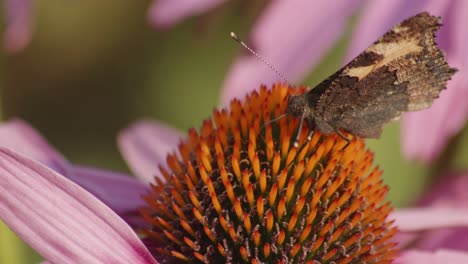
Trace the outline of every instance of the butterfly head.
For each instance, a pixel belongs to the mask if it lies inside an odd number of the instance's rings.
[[[308,103],[307,98],[304,93],[299,95],[290,95],[288,99],[288,104],[286,112],[296,117],[302,117],[302,116],[306,117],[312,114],[313,109],[311,108],[310,107]]]

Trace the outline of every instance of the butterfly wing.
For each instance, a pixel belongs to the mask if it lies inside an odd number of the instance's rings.
[[[433,101],[446,86],[447,82],[456,71],[447,64],[444,53],[440,50],[435,42],[435,33],[441,27],[440,18],[432,16],[427,13],[421,13],[402,22],[394,27],[347,65],[309,92],[308,96],[310,101],[317,100],[314,104],[314,115],[318,128],[326,132],[330,130],[342,129],[359,136],[368,137],[379,137],[382,126],[393,119],[397,118],[405,111],[415,111],[429,107]]]

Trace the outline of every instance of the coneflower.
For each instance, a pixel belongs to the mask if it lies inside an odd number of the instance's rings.
[[[381,170],[372,167],[372,153],[367,150],[362,140],[354,138],[349,145],[341,137],[334,135],[321,135],[314,131],[309,139],[309,127],[297,132],[299,119],[291,117],[269,122],[284,112],[288,95],[306,91],[276,84],[270,91],[264,87],[248,96],[242,101],[234,100],[228,110],[215,110],[212,120],[205,121],[200,131],[190,130],[188,137],[179,144],[178,151],[167,156],[167,167],[161,166],[161,173],[154,174],[155,183],[150,185],[118,173],[71,164],[46,142],[42,136],[24,122],[17,120],[6,122],[0,126],[0,219],[49,262],[54,263],[260,263],[388,263],[410,264],[431,263],[468,263],[468,255],[464,251],[446,250],[441,247],[446,245],[433,243],[432,251],[419,250],[412,244],[402,243],[399,247],[401,254],[398,258],[395,240],[396,227],[405,232],[437,229],[443,227],[468,226],[468,211],[459,206],[451,208],[447,206],[404,209],[391,214],[392,206],[383,200],[388,189],[381,181]],[[155,125],[151,131],[146,121],[133,126],[122,133],[120,138],[125,156],[147,176],[160,161],[149,149],[160,149],[172,144],[173,131]],[[147,139],[152,131],[162,143]],[[143,163],[154,159],[154,167]],[[298,148],[294,142],[299,132]],[[146,133],[139,133],[143,126]],[[138,208],[143,214],[136,214]]]
[[[151,227],[144,230],[156,258],[163,263],[183,262],[202,263],[390,263],[396,255],[395,244],[389,241],[397,230],[387,218],[392,209],[391,204],[383,200],[388,190],[380,178],[382,171],[372,167],[373,154],[365,146],[361,139],[355,139],[346,147],[347,142],[337,135],[321,135],[317,130],[308,138],[309,130],[306,126],[298,132],[299,120],[293,117],[284,118],[274,122],[269,121],[285,112],[289,93],[304,92],[304,88],[298,90],[282,85],[275,85],[270,91],[265,87],[248,95],[244,101],[233,100],[228,110],[214,110],[213,119],[205,120],[199,132],[193,129],[189,131],[188,139],[180,144],[177,152],[166,157],[168,169],[160,168],[164,179],[158,178],[145,199],[148,205],[141,211]],[[293,144],[297,133],[300,133],[298,148]]]

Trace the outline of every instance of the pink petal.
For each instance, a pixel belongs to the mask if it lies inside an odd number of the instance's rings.
[[[23,121],[18,119],[14,119],[4,123],[0,127],[0,146],[14,150],[42,163],[60,173],[86,189],[122,216],[126,213],[136,210],[144,204],[140,196],[146,192],[147,185],[134,179],[127,175],[108,171],[76,166],[71,165],[58,151],[48,144],[46,140],[33,128]]]
[[[466,121],[467,113],[468,90],[461,89],[463,75],[457,73],[449,83],[447,90],[441,92],[440,96],[429,109],[417,112],[406,113],[402,119],[402,137],[403,153],[407,159],[416,159],[428,163],[438,157],[439,153],[443,150],[449,139],[451,138],[463,128]]]
[[[451,2],[459,5],[452,5],[451,10],[453,11],[444,16],[444,26],[439,36],[438,40],[442,48],[445,48],[450,65],[459,69],[459,71],[448,84],[447,90],[442,92],[439,99],[436,100],[430,109],[418,112],[406,114],[403,119],[402,128],[403,133],[402,138],[403,148],[403,152],[406,158],[411,159],[416,159],[429,162],[438,157],[439,153],[443,150],[448,141],[461,130],[464,126],[468,117],[468,79],[465,73],[468,72],[468,59],[464,56],[467,56],[464,46],[461,42],[468,38],[468,31],[458,23],[468,23],[468,20],[465,15],[468,10],[468,5],[465,1]]]
[[[466,191],[468,188],[468,172],[457,172],[446,174],[441,177],[439,177],[439,181],[433,184],[432,188],[428,189],[425,193],[423,197],[419,200],[418,205],[424,206],[439,207],[457,207],[464,208],[468,209],[468,192]]]
[[[28,45],[31,40],[32,30],[33,26],[32,17],[32,4],[30,0],[5,0],[5,10],[6,14],[7,26],[3,36],[3,43],[5,50],[12,53],[21,51]]]
[[[347,52],[346,61],[350,61],[354,58],[392,27],[396,24],[409,17],[423,11],[428,11],[435,15],[440,15],[443,13],[450,1],[440,1],[436,0],[422,1],[417,1],[395,0],[390,1],[384,0],[378,0],[374,1],[367,1],[359,17],[359,21],[354,29],[351,41]]]
[[[452,66],[464,71],[467,64],[459,61],[466,58],[460,52],[466,52],[464,46],[466,42],[462,42],[468,38],[468,32],[461,23],[468,23],[466,1],[440,1],[436,0],[426,1],[408,1],[399,0],[395,1],[369,1],[364,10],[353,35],[348,54],[348,60],[353,58],[392,26],[402,20],[410,16],[426,10],[432,14],[442,16],[444,25],[438,35],[438,43],[447,53],[447,59]],[[402,125],[402,142],[404,156],[410,159],[418,159],[428,162],[436,158],[447,142],[452,137],[462,129],[466,121],[468,112],[468,106],[466,102],[468,97],[467,84],[465,74],[459,73],[448,84],[448,89],[440,94],[440,98],[436,100],[430,109],[412,113],[407,113],[403,116]],[[454,36],[458,36],[459,41],[454,40]]]
[[[413,250],[408,251],[403,253],[395,262],[397,264],[420,264],[424,263],[425,264],[463,264],[468,263],[468,252],[441,249],[434,252]]]
[[[191,16],[196,16],[208,11],[225,2],[225,0],[158,0],[154,0],[148,12],[148,19],[154,26],[163,27],[171,26],[179,22],[185,18]]]
[[[297,0],[272,1],[254,26],[251,35],[252,48],[254,49],[288,79],[293,82],[301,80],[320,60],[333,45],[343,33],[349,17],[359,4],[359,0],[346,1],[332,0],[309,1]],[[248,92],[258,88],[260,84],[269,85],[278,81],[282,81],[278,75],[267,67],[256,57],[250,55],[240,57],[236,60],[230,70],[224,83],[224,91],[221,102],[225,105],[234,97],[242,98]]]
[[[440,178],[439,182],[436,182],[432,188],[427,191],[418,204],[423,207],[421,207],[415,211],[424,210],[429,210],[434,211],[432,216],[424,215],[413,218],[405,221],[411,222],[417,226],[419,221],[425,225],[428,220],[430,225],[434,221],[450,222],[444,223],[428,228],[425,232],[401,233],[396,239],[403,247],[410,244],[412,248],[428,250],[434,250],[440,248],[444,248],[458,250],[468,250],[468,226],[464,225],[466,218],[458,216],[468,210],[468,205],[466,202],[468,199],[468,194],[466,191],[468,187],[468,174],[465,172],[447,174]],[[414,210],[410,209],[413,213]]]
[[[463,228],[447,228],[432,230],[429,232],[424,232],[415,240],[413,245],[419,249],[430,250],[435,250],[439,248],[446,248],[454,250],[459,250],[468,251],[468,226]]]
[[[415,240],[418,237],[417,234],[412,233],[398,232],[392,239],[393,242],[396,242],[400,250],[408,248]]]
[[[453,101],[460,109],[456,116],[452,112],[447,125],[449,131],[460,131],[468,118],[468,79],[467,75],[468,71],[468,52],[466,48],[466,43],[468,43],[468,31],[465,26],[468,22],[468,18],[466,14],[468,14],[468,1],[456,1],[453,7],[453,16],[449,18],[452,19],[452,27],[453,34],[451,34],[453,51],[450,54],[449,58],[455,67],[458,67],[459,71],[460,84],[452,81],[453,88],[459,90],[463,90],[463,100],[458,99]]]
[[[114,211],[120,214],[137,210],[145,204],[141,196],[147,192],[149,185],[128,176],[129,175],[99,169],[80,166],[74,166],[72,171],[74,176],[72,179],[102,201]]]
[[[466,208],[448,207],[422,207],[420,208],[400,210],[395,213],[396,223],[402,232],[398,234],[395,238],[401,248],[409,247],[427,250],[434,250],[442,248],[468,251],[468,211]]]
[[[143,120],[132,125],[121,132],[118,137],[118,141],[122,154],[130,167],[137,177],[147,182],[153,181],[153,177],[161,175],[157,165],[165,165],[166,157],[169,152],[177,149],[177,144],[181,137],[181,133],[173,128],[159,122],[147,120]]]
[[[453,27],[452,42],[453,40],[453,48],[456,54],[458,54],[457,59],[460,59],[460,65],[458,65],[465,73],[468,69],[468,52],[466,49],[466,43],[468,43],[468,31],[465,26],[468,22],[468,18],[466,14],[468,13],[468,3],[465,1],[454,1],[452,15],[452,16],[446,19],[451,19],[451,27]],[[464,84],[468,83],[468,81],[464,74]],[[465,85],[464,87],[468,89]]]
[[[419,208],[401,209],[392,214],[391,218],[395,219],[395,223],[402,232],[410,232],[433,229],[447,227],[468,227],[468,209],[460,208],[441,208],[421,207]]]
[[[452,173],[447,175],[443,175],[438,182],[434,184],[433,188],[427,191],[419,203],[420,205],[428,207],[445,208],[449,207],[454,208],[460,208],[457,210],[468,210],[468,204],[465,202],[468,201],[468,194],[466,191],[468,188],[468,174],[463,172],[459,173]],[[461,227],[455,228],[444,228],[418,234],[417,238],[412,245],[420,249],[431,250],[436,249],[441,247],[445,248],[461,250],[468,250],[468,227]]]
[[[33,160],[7,149],[0,149],[0,217],[8,226],[45,258],[52,263],[157,263],[138,237],[130,227],[110,209],[89,193],[66,178]]]
[[[18,119],[13,119],[3,123],[0,126],[0,147],[6,147],[14,150],[38,161],[62,174],[67,174],[71,166],[69,163],[58,151],[48,144],[47,140],[41,136],[39,132],[22,120]]]

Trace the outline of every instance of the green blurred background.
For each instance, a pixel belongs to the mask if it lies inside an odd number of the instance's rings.
[[[0,65],[1,111],[4,120],[16,116],[23,118],[34,126],[72,162],[129,172],[116,147],[115,139],[117,132],[142,117],[149,117],[166,122],[182,130],[198,126],[218,104],[223,80],[231,62],[241,48],[229,38],[229,31],[235,31],[244,37],[265,4],[265,0],[231,2],[200,17],[190,19],[170,29],[158,30],[150,26],[146,19],[146,13],[151,1],[122,1],[118,0],[84,1],[35,1],[36,26],[32,44],[25,50],[15,55],[0,53]],[[453,140],[444,160],[429,167],[403,160],[400,153],[398,122],[386,126],[382,140],[368,140],[369,144],[376,154],[376,163],[384,169],[386,182],[391,188],[389,198],[398,206],[404,206],[414,200],[438,173],[448,168],[465,168],[468,160],[468,132]],[[35,263],[42,259],[19,240],[7,227],[0,223],[0,263]],[[347,41],[352,31],[351,25],[349,30],[303,83],[312,86],[338,69],[342,63]]]

